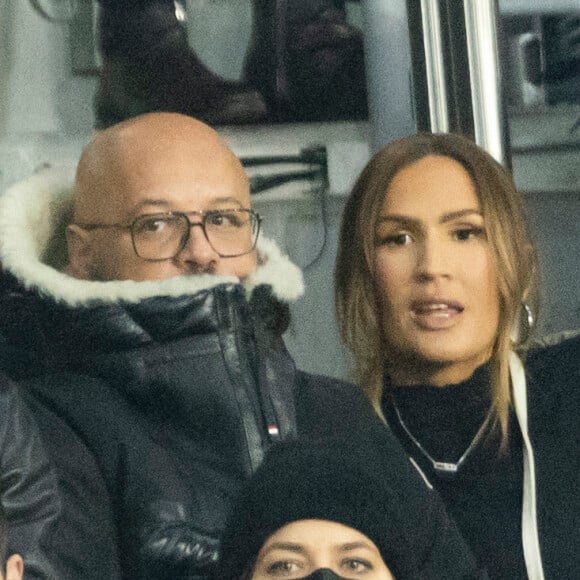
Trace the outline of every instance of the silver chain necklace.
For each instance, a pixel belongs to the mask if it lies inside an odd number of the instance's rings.
[[[399,424],[412,442],[430,463],[435,471],[441,474],[456,474],[463,463],[477,445],[482,437],[486,427],[489,423],[490,417],[489,413],[483,422],[467,448],[456,463],[436,461],[431,456],[411,432],[403,420],[393,395],[392,399],[393,405]]]

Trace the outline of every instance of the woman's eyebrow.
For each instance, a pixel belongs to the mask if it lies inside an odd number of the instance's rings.
[[[276,550],[281,550],[288,551],[296,553],[304,553],[305,549],[303,545],[295,543],[287,542],[274,542],[267,547],[263,552],[263,556],[270,552]]]
[[[339,552],[346,552],[361,549],[363,549],[374,552],[375,551],[372,546],[368,543],[363,541],[358,541],[339,545]]]
[[[441,216],[440,223],[447,223],[456,219],[464,217],[471,215],[475,215],[483,217],[482,213],[479,209],[475,208],[470,208],[447,213]]]
[[[421,220],[408,216],[401,215],[395,214],[388,214],[379,216],[378,223],[387,222],[395,222],[405,224],[409,223],[410,224],[419,224]]]
[[[447,223],[456,219],[472,215],[483,216],[482,212],[476,208],[468,208],[442,214],[439,218],[439,223]],[[395,222],[403,224],[420,224],[423,220],[409,216],[398,214],[387,214],[379,216],[378,223],[389,222]]]

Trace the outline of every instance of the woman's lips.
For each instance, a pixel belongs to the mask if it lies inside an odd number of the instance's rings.
[[[416,300],[411,305],[412,317],[419,327],[426,330],[443,330],[454,326],[459,320],[464,310],[464,306],[455,301],[445,300]]]

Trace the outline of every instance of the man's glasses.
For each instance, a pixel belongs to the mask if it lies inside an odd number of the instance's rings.
[[[201,227],[208,242],[215,252],[222,258],[237,257],[251,252],[255,247],[260,229],[261,217],[250,209],[223,209],[217,210],[149,214],[138,217],[130,224],[79,223],[75,225],[87,230],[106,228],[130,230],[134,251],[141,258],[148,261],[162,261],[174,258],[183,250],[189,240],[192,227]],[[199,216],[202,220],[196,223],[189,220],[191,215]]]

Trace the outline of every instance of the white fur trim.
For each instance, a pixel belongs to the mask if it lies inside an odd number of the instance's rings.
[[[260,238],[258,245],[258,250],[262,264],[244,280],[244,285],[248,293],[260,285],[271,285],[274,293],[279,299],[285,302],[292,302],[298,299],[304,292],[304,287],[302,273],[298,266],[291,262],[287,256],[283,254],[275,242],[266,238]]]
[[[220,284],[241,282],[237,277],[206,274],[174,277],[169,279],[143,282],[127,281],[98,282],[75,279],[40,261],[64,215],[71,208],[74,173],[73,165],[46,169],[11,187],[0,197],[0,262],[5,270],[10,272],[20,280],[26,288],[34,288],[43,294],[73,306],[83,305],[94,302],[113,303],[120,301],[135,302],[154,296],[176,296],[194,293]],[[273,241],[261,237],[258,243],[259,267],[242,282],[248,293],[259,285],[270,285],[276,297],[285,302],[296,301],[305,292],[301,270],[284,255]]]

